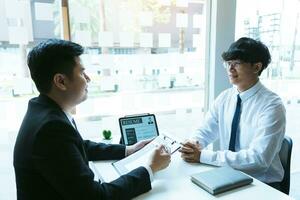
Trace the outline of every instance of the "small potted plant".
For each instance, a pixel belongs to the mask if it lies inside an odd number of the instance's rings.
[[[103,129],[102,134],[105,140],[110,140],[113,138],[111,136],[112,134],[110,130],[104,130]]]

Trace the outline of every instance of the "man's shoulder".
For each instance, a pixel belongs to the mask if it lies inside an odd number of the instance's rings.
[[[37,98],[33,98],[35,99],[30,100],[27,112],[23,120],[19,133],[25,132],[30,135],[34,136],[35,135],[42,130],[44,131],[50,128],[62,128],[68,126],[70,126],[66,116],[65,115],[61,110],[54,107],[50,105],[50,106],[46,104],[41,104]]]
[[[57,119],[65,119],[65,116],[61,108],[52,100],[49,100],[51,99],[41,95],[38,97],[33,98],[29,101],[27,115],[35,117],[35,116],[39,116],[40,117],[39,119],[43,121],[46,120]]]
[[[41,149],[43,145],[55,145],[62,142],[63,141],[78,141],[78,134],[75,133],[76,131],[68,121],[59,115],[55,112],[49,112],[47,117],[44,117],[44,119],[40,121],[40,125],[36,127],[35,132],[33,136],[33,142],[36,149]]]
[[[63,112],[56,109],[50,108],[52,107],[47,107],[41,106],[38,107],[32,106],[27,114],[29,116],[26,116],[34,122],[39,122],[40,125],[55,121],[56,122],[62,122],[66,121],[66,117]]]
[[[285,107],[283,102],[280,96],[271,90],[265,87],[262,87],[257,93],[255,96],[255,99],[251,102],[256,104],[257,111],[261,113],[268,112],[274,112],[283,116],[285,115]]]
[[[258,96],[262,101],[263,102],[266,104],[272,104],[283,105],[283,103],[281,97],[276,93],[268,88],[264,86],[262,86],[260,90],[258,92]]]

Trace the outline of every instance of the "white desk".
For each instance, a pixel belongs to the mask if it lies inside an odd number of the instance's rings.
[[[178,200],[180,199],[191,200],[195,199],[200,200],[216,199],[225,200],[261,200],[259,199],[268,200],[291,200],[292,198],[255,179],[251,185],[239,188],[214,196],[208,193],[190,181],[190,176],[191,174],[211,169],[214,167],[201,164],[192,164],[184,162],[180,157],[180,153],[177,152],[172,155],[172,160],[168,168],[158,172],[154,175],[154,179],[152,183],[152,190],[135,198],[137,200]],[[112,166],[110,161],[102,161],[98,162],[94,162],[94,166],[98,172],[102,172],[101,176],[105,182],[109,182],[119,177],[117,173]]]

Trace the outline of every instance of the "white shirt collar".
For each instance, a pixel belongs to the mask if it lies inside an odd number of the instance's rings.
[[[263,86],[259,80],[258,80],[256,84],[250,88],[245,91],[241,92],[240,93],[235,85],[234,89],[235,88],[236,95],[239,94],[242,101],[243,102],[244,102],[249,98],[257,93]]]
[[[65,111],[64,112],[68,119],[71,123],[73,126],[72,120],[73,118],[71,114]]]

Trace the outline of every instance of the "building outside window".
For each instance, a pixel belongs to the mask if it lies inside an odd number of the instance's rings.
[[[299,136],[300,128],[298,124],[300,117],[300,92],[299,88],[300,82],[300,0],[281,0],[273,1],[269,0],[259,1],[258,0],[250,1],[237,0],[236,23],[236,39],[245,36],[251,37],[260,40],[268,46],[272,57],[272,62],[266,70],[262,73],[261,78],[262,82],[270,89],[278,94],[282,99],[287,111],[287,120],[286,135],[290,136],[294,141],[291,166],[291,172],[300,172],[300,164],[299,159],[296,158],[300,148],[300,140]]]
[[[129,1],[91,0],[87,1],[79,0],[69,1],[71,36],[72,40],[84,46],[87,52],[81,57],[92,80],[89,86],[89,99],[77,107],[77,115],[88,127],[92,122],[101,129],[110,128],[119,136],[119,129],[116,125],[119,117],[130,114],[146,113],[150,112],[156,114],[161,131],[168,131],[182,137],[188,137],[187,133],[191,133],[196,127],[187,117],[199,120],[203,117],[205,70],[205,33],[206,29],[205,18],[205,1],[201,0],[195,1],[149,1],[133,0]],[[181,127],[170,128],[176,121],[181,121]],[[99,133],[92,133],[87,137],[98,137]]]
[[[1,189],[0,194],[0,199],[16,199],[16,187],[14,179],[14,174],[12,162],[13,157],[12,153],[17,131],[19,129],[21,121],[25,114],[27,107],[28,100],[38,94],[30,77],[29,71],[26,62],[27,54],[31,48],[43,40],[51,38],[62,38],[62,32],[61,1],[57,0],[32,1],[30,0],[0,0],[0,90],[0,175],[1,179],[0,184]]]

